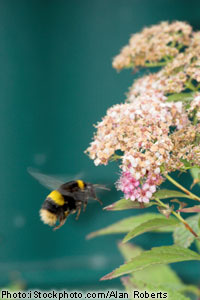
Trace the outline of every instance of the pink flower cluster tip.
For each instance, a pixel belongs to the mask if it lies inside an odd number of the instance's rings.
[[[150,200],[153,194],[156,190],[156,186],[161,183],[163,179],[162,176],[149,173],[145,181],[141,185],[140,181],[134,178],[129,171],[125,171],[127,172],[123,172],[118,182],[117,183],[117,188],[123,192],[126,199],[131,199],[129,200],[147,203],[149,203]]]

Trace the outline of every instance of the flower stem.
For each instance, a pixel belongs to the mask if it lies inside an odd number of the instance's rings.
[[[198,237],[198,236],[189,225],[181,216],[180,213],[176,213],[176,212],[172,210],[171,212],[178,220],[179,218],[179,221],[183,223],[187,230],[189,230],[197,239]],[[160,206],[164,208],[169,209],[169,206],[163,203],[159,198],[155,198],[155,200]]]
[[[186,82],[185,83],[185,87],[195,92],[196,91],[196,87],[192,84],[192,78],[191,78]]]
[[[195,200],[200,201],[200,198],[194,194],[192,193],[176,181],[171,177],[168,175],[166,175],[166,178],[173,184],[189,196],[190,196],[191,199]]]
[[[200,84],[198,84],[196,88],[196,91],[198,91],[200,87]]]
[[[122,159],[123,156],[115,154],[113,154],[110,159],[110,161],[115,161],[121,159]]]
[[[153,63],[149,62],[145,62],[145,65],[143,66],[148,67],[157,67],[164,66],[168,63],[165,61],[161,61],[163,62],[151,62]]]

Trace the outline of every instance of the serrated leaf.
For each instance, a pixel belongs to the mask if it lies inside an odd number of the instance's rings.
[[[141,271],[135,272],[133,273],[135,278],[142,280],[147,283],[152,283],[152,284],[156,282],[158,284],[166,284],[166,282],[167,282],[171,289],[176,289],[177,285],[178,285],[182,284],[180,279],[174,271],[168,265],[160,264],[162,265],[157,265],[151,266]]]
[[[147,213],[149,214],[144,214],[126,218],[111,225],[107,227],[96,231],[89,234],[86,238],[89,239],[97,236],[111,234],[126,233],[132,230],[144,222],[157,217],[158,215],[159,214],[151,213]]]
[[[146,283],[150,282],[153,283],[155,282],[159,284],[171,283],[173,286],[178,284],[182,284],[181,280],[180,279],[174,271],[167,265],[155,265],[147,268],[143,270],[137,272],[133,272],[133,277],[139,280],[143,280]],[[142,248],[136,246],[129,243],[124,244],[120,243],[119,245],[118,243],[118,247],[125,260],[125,261],[129,261],[143,252]]]
[[[159,217],[146,221],[143,223],[139,225],[128,233],[123,240],[123,242],[126,242],[135,237],[146,232],[157,230],[158,228],[171,226],[175,226],[180,223],[179,222],[178,220],[172,217],[168,219],[165,217]]]
[[[151,207],[152,205],[156,205],[156,203],[152,201],[147,204],[144,204],[144,207],[141,207],[141,204],[139,202],[133,201],[126,199],[122,199],[108,206],[104,207],[104,210],[109,210],[116,211],[120,210],[135,209],[141,209]]]
[[[185,103],[192,101],[194,97],[194,93],[192,92],[190,93],[176,93],[172,95],[168,96],[167,100],[165,101],[170,102],[176,102],[180,101],[183,102],[187,102]]]
[[[165,264],[177,262],[195,260],[200,260],[200,255],[193,251],[189,249],[187,249],[174,245],[172,246],[167,246],[152,248],[151,250],[147,251],[144,252],[134,258],[130,261],[116,269],[112,272],[101,278],[101,280],[105,280],[115,278],[123,275],[142,270],[148,267],[155,265],[161,264]]]
[[[189,198],[190,200],[190,197],[184,193],[178,191],[165,189],[160,189],[162,190],[158,190],[153,196],[154,200],[156,198],[162,199],[173,198]]]
[[[181,224],[177,227],[176,227],[173,233],[173,237],[174,241],[175,244],[185,248],[188,248],[192,243],[195,239],[194,235],[188,230],[187,230],[183,224]],[[186,220],[190,227],[198,234],[200,234],[200,231],[198,223],[200,217],[199,214],[188,218]]]
[[[156,286],[160,291],[165,289],[161,288],[163,286],[167,289],[179,292],[186,292],[184,291],[190,292],[196,295],[200,295],[200,292],[196,286],[184,284],[175,272],[169,265],[159,265],[155,265],[148,267],[141,271],[133,272],[131,276],[123,277],[120,279],[128,292],[132,292],[136,287],[138,288],[145,287],[151,284],[155,285],[156,282]],[[139,247],[128,243],[124,244],[120,243],[118,246],[121,253],[126,261],[129,261],[132,257],[132,259],[138,255],[142,253],[143,250]],[[142,285],[137,286],[139,281]],[[132,278],[134,279],[133,283],[131,283]],[[155,287],[154,291],[158,290]]]

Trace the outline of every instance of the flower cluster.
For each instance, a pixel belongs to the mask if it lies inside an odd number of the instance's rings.
[[[140,96],[133,102],[112,106],[107,112],[107,114],[97,126],[97,133],[95,136],[93,141],[87,151],[89,154],[90,158],[94,159],[95,165],[103,164],[107,164],[109,160],[117,150],[121,150],[123,153],[121,168],[124,174],[130,174],[136,180],[144,180],[149,173],[153,178],[160,174],[160,167],[168,162],[170,158],[170,152],[173,146],[169,134],[171,125],[181,128],[187,124],[188,120],[186,115],[183,111],[181,102],[173,103],[163,103],[162,99],[149,97],[145,96],[145,97]]]
[[[125,198],[140,202],[149,202],[158,185],[162,183],[164,175],[176,170],[184,170],[190,166],[200,166],[200,123],[200,70],[200,32],[194,33],[188,24],[181,22],[175,22],[171,24],[164,22],[159,25],[144,29],[141,33],[132,36],[130,42],[114,60],[112,65],[119,70],[130,65],[143,66],[158,62],[165,66],[157,73],[147,75],[135,81],[130,89],[125,103],[115,105],[108,110],[106,116],[96,125],[97,131],[92,142],[86,151],[96,165],[102,164],[106,165],[110,159],[119,158],[116,153],[119,149],[122,153],[120,160],[121,176],[117,183],[117,188],[125,193]],[[180,92],[178,100],[169,100],[168,96],[176,96]]]
[[[192,29],[191,26],[183,22],[174,22],[170,24],[167,22],[163,22],[158,25],[153,26],[149,28],[145,28],[142,32],[138,34],[134,34],[129,41],[129,45],[124,47],[119,55],[114,58],[113,63],[113,67],[119,70],[126,67],[135,66],[144,66],[150,63],[159,62],[176,56],[180,52],[182,48],[189,45],[190,43]]]
[[[127,172],[122,172],[122,174],[118,182],[117,181],[117,186],[118,190],[121,190],[124,194],[126,199],[130,199],[133,201],[138,200],[136,201],[141,202],[148,203],[156,189],[157,186],[161,184],[163,180],[162,176],[149,173],[148,174],[145,181],[141,184],[139,180],[135,179],[130,172],[126,171]]]
[[[200,146],[199,148],[200,140],[200,124],[194,125],[189,124],[189,125],[185,127],[180,130],[176,131],[170,136],[173,146],[171,153],[171,158],[168,163],[166,167],[166,171],[171,172],[171,171],[180,170],[184,168],[185,161],[188,164],[200,166]]]
[[[190,43],[188,47],[185,51],[180,53],[175,57],[168,62],[165,67],[155,74],[151,74],[142,78],[138,79],[133,85],[130,90],[128,100],[131,100],[131,97],[134,97],[141,93],[147,92],[150,93],[151,91],[156,92],[160,92],[164,95],[172,93],[179,93],[188,89],[195,91],[200,88],[200,32],[196,32],[198,33],[193,33]]]
[[[181,74],[183,84],[189,79],[195,80],[200,83],[200,32],[198,32],[193,34],[190,45],[185,51],[186,52],[180,53],[173,61],[166,65],[166,66],[162,71],[163,75],[169,76],[179,74]]]
[[[163,102],[167,100],[167,97],[164,95],[163,90],[163,86],[162,81],[158,81],[157,78],[156,74],[151,74],[140,78],[134,82],[129,91],[127,99],[127,102],[131,102],[135,101],[137,97],[141,96],[144,97],[144,95],[148,97],[150,97],[154,99],[158,99]]]
[[[199,121],[200,121],[200,94],[198,91],[194,96],[193,100],[191,101],[190,106],[188,110],[189,113],[191,114],[195,114],[196,119]]]

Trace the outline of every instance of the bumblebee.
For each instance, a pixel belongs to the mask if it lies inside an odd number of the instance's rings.
[[[81,209],[85,210],[87,206],[89,198],[93,199],[97,201],[102,204],[101,200],[97,198],[96,189],[101,189],[110,190],[103,185],[87,183],[80,179],[68,181],[69,182],[64,183],[57,178],[44,174],[38,172],[29,168],[28,172],[43,185],[52,190],[50,194],[46,198],[40,210],[40,216],[42,221],[50,226],[54,226],[53,230],[56,230],[62,226],[63,226],[69,215],[77,212],[76,219],[78,219],[81,212]],[[56,226],[57,221],[60,223]]]

